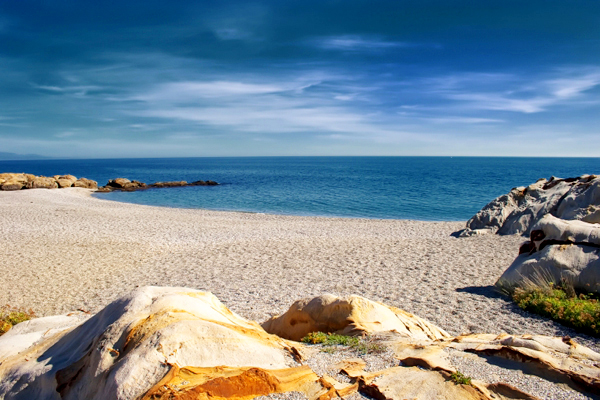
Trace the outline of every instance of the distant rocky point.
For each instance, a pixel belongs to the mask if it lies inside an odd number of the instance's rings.
[[[124,178],[116,178],[118,179],[111,180],[104,186],[99,188],[98,191],[103,192],[108,192],[117,190],[122,191],[130,191],[143,190],[151,188],[181,187],[190,186],[213,186],[220,185],[216,182],[210,180],[206,181],[200,180],[189,183],[185,181],[175,181],[159,182],[148,184],[135,180],[131,180]]]
[[[92,189],[96,189],[100,192],[108,192],[116,190],[123,191],[133,191],[154,188],[179,187],[190,186],[213,186],[220,185],[216,182],[211,180],[204,181],[200,180],[189,183],[185,181],[178,181],[158,182],[150,184],[124,178],[117,178],[109,181],[105,186],[98,188],[98,182],[84,178],[77,178],[72,175],[54,175],[53,177],[39,176],[23,173],[0,173],[0,190],[5,191],[12,191],[26,189],[43,188],[50,189],[59,188],[78,187]]]
[[[78,187],[91,189],[95,189],[98,187],[96,181],[91,180],[84,178],[79,178],[79,179],[72,175],[54,175],[53,177],[39,176],[23,173],[0,173],[0,190],[7,191],[11,191],[25,189],[44,188],[48,189],[74,187]]]

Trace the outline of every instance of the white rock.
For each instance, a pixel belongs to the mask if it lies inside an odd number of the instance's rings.
[[[507,194],[494,199],[467,222],[467,230],[460,236],[470,236],[469,231],[484,229],[490,229],[499,234],[528,234],[533,226],[546,215],[550,214],[562,219],[573,220],[582,220],[587,222],[600,223],[600,178],[594,175],[584,175],[577,178],[564,179],[552,178],[550,180],[542,179],[527,187],[520,187],[512,190]]]

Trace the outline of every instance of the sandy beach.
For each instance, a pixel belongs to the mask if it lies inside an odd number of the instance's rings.
[[[513,304],[493,291],[491,286],[516,256],[522,237],[493,235],[459,239],[450,235],[464,226],[464,222],[433,222],[304,217],[152,207],[107,201],[93,198],[90,190],[73,188],[56,190],[35,189],[0,193],[0,244],[2,248],[0,304],[30,308],[39,316],[58,314],[78,309],[95,312],[139,285],[181,286],[210,291],[234,311],[259,322],[284,311],[297,299],[328,293],[339,295],[356,294],[404,309],[429,320],[453,334],[470,332],[569,335],[597,349],[596,341],[547,320],[522,312]]]

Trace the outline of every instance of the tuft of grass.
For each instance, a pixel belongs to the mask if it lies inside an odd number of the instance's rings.
[[[35,313],[31,310],[24,310],[13,307],[7,305],[0,308],[0,336],[7,332],[15,325],[22,322],[26,321],[35,317]]]
[[[310,344],[322,344],[326,346],[321,350],[327,353],[332,353],[336,350],[335,346],[342,346],[347,347],[361,354],[379,354],[384,352],[387,350],[386,346],[380,343],[368,340],[370,339],[336,334],[328,334],[321,332],[313,332],[301,339],[302,342]]]
[[[323,344],[327,342],[327,334],[326,334],[322,332],[311,332],[300,340],[304,343],[313,344]]]
[[[467,385],[471,385],[472,384],[471,380],[473,378],[466,376],[457,370],[456,372],[452,373],[450,377],[453,382],[457,384]]]
[[[577,294],[571,287],[567,285],[567,289],[560,287],[555,287],[551,284],[545,288],[525,289],[517,288],[514,292],[512,298],[520,308],[544,316],[548,317],[564,325],[572,327],[579,331],[596,336],[600,336],[600,304],[597,298],[591,294]]]

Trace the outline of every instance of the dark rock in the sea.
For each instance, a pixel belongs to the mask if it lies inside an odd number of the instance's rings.
[[[150,185],[152,187],[160,188],[165,187],[181,187],[186,186],[188,185],[186,181],[170,181],[166,182],[157,182]]]
[[[134,191],[152,188],[165,188],[174,187],[197,186],[213,186],[220,185],[216,182],[210,180],[206,181],[201,180],[190,183],[186,181],[173,181],[159,182],[148,184],[134,180],[131,181],[125,178],[117,178],[108,182],[106,186],[98,188],[98,192],[109,192],[114,190],[123,191]]]
[[[115,188],[123,188],[128,184],[132,182],[128,179],[124,178],[115,178],[117,179],[109,180],[106,186],[112,187]]]
[[[135,180],[131,180],[124,178],[117,178],[109,181],[106,186],[104,186],[102,191],[120,190],[123,191],[133,191],[147,188],[149,186],[142,182]]]
[[[209,180],[208,181],[198,180],[200,181],[196,181],[189,184],[189,186],[214,186],[219,185],[217,182]]]

